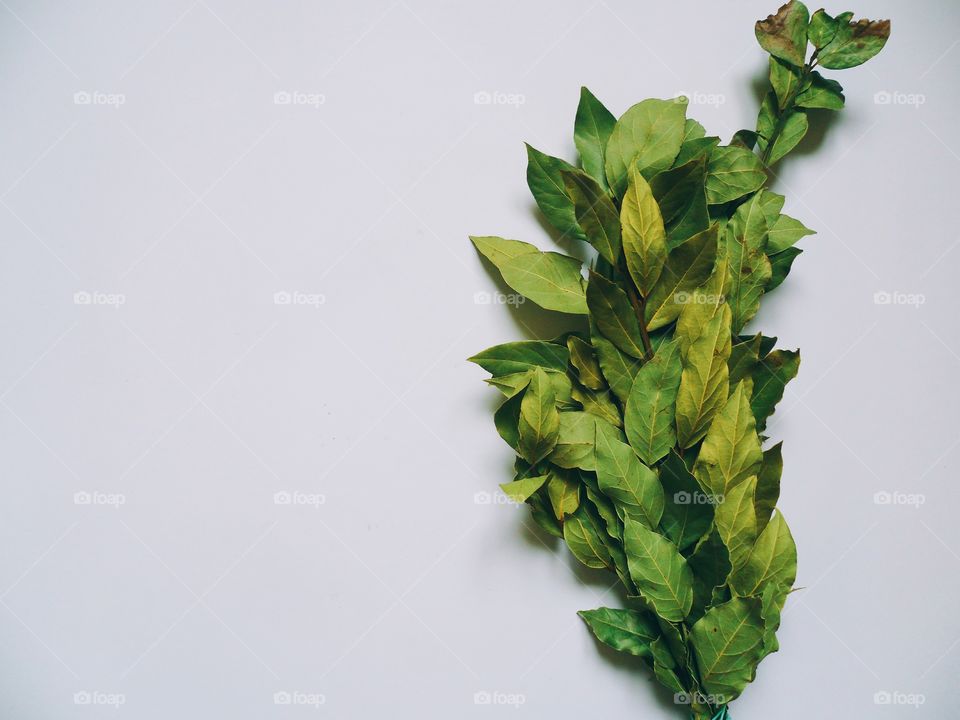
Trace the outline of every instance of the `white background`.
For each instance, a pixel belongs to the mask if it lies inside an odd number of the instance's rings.
[[[467,242],[467,234],[497,234],[551,246],[525,185],[524,141],[573,161],[572,122],[581,83],[618,114],[643,97],[694,96],[690,113],[723,138],[753,124],[767,59],[753,38],[753,22],[776,9],[771,2],[330,2],[130,1],[69,3],[0,1],[0,233],[4,256],[0,265],[0,468],[0,642],[3,664],[0,712],[9,718],[569,717],[586,709],[622,717],[684,717],[638,664],[599,650],[574,612],[620,601],[607,576],[581,570],[516,507],[474,502],[509,478],[511,455],[491,424],[496,394],[466,357],[492,344],[561,332],[569,319],[526,307],[475,303],[475,294],[504,291]],[[862,68],[833,73],[847,89],[847,109],[784,163],[774,188],[788,195],[786,211],[815,229],[786,284],[767,299],[754,327],[803,352],[803,365],[768,429],[785,447],[782,507],[800,547],[799,586],[784,614],[781,647],[733,709],[733,718],[954,718],[960,659],[958,485],[960,326],[957,322],[958,91],[960,8],[953,2],[857,0],[857,15],[893,18],[893,38],[881,55]],[[877,692],[923,695],[923,706],[874,704]],[[875,504],[882,491],[922,494],[920,506]],[[920,294],[913,304],[876,304],[883,292]],[[296,692],[295,703],[324,700],[320,707],[275,705],[274,692]],[[298,492],[296,504],[275,504],[276,492]],[[515,705],[476,705],[475,692]],[[474,103],[477,92],[500,93],[490,105]],[[283,292],[301,294],[288,306],[273,301]]]

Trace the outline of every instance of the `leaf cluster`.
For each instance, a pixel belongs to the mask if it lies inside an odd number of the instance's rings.
[[[470,358],[492,375],[488,381],[505,396],[494,417],[497,431],[517,455],[515,479],[500,486],[513,501],[529,504],[535,522],[563,541],[582,564],[614,573],[622,584],[631,607],[588,610],[580,613],[599,641],[641,659],[663,685],[692,699],[693,715],[705,718],[726,707],[754,679],[759,661],[776,650],[780,613],[796,579],[797,552],[784,516],[776,509],[782,467],[781,444],[764,449],[766,423],[799,367],[799,352],[775,348],[776,338],[744,332],[765,294],[783,282],[800,250],[794,245],[811,230],[783,212],[784,197],[767,189],[765,166],[782,158],[804,136],[808,108],[842,108],[841,87],[812,68],[851,68],[878,53],[889,34],[889,24],[814,13],[795,0],[755,26],[759,43],[770,55],[771,89],[763,103],[756,132],[742,131],[726,146],[687,115],[687,99],[647,99],[615,118],[587,88],[582,89],[574,127],[579,167],[528,146],[527,183],[543,215],[562,235],[586,242],[597,252],[589,269],[575,258],[495,235],[470,238],[514,290],[545,309],[580,317],[579,326],[555,340],[507,342]]]

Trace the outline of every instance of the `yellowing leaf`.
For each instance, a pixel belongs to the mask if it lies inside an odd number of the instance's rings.
[[[620,214],[623,250],[628,270],[641,295],[647,295],[660,275],[667,255],[666,236],[662,217],[649,185],[636,166],[629,168],[629,182],[623,201]]]

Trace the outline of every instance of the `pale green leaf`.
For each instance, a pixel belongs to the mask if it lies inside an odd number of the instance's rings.
[[[642,464],[630,446],[620,441],[616,434],[598,424],[595,445],[597,479],[602,492],[620,505],[627,515],[652,528],[657,528],[663,510],[664,502],[663,491],[655,472]]]
[[[532,466],[550,454],[556,444],[559,430],[559,414],[556,407],[556,397],[550,380],[543,368],[536,368],[531,373],[530,380],[521,402],[518,427],[519,435],[519,454]]]
[[[585,506],[580,506],[577,511],[563,522],[563,538],[574,556],[582,563],[588,567],[596,569],[612,568],[612,559],[600,536],[600,532],[595,521],[587,511]]]
[[[574,314],[587,314],[587,309],[583,278],[581,274],[582,263],[577,259],[553,252],[531,253],[517,256],[506,261],[500,269],[504,279],[510,287],[545,309]]]
[[[679,552],[676,545],[638,521],[627,516],[625,520],[624,542],[631,576],[641,595],[655,612],[663,619],[673,622],[681,622],[690,611],[693,598],[693,576],[685,558]]]
[[[631,107],[619,118],[608,140],[605,161],[605,171],[610,188],[621,198],[627,187],[629,169],[637,167],[647,180],[660,171],[669,168],[679,151],[685,134],[686,99],[659,100],[647,99]]]
[[[846,13],[838,18],[836,31],[830,42],[819,53],[819,63],[822,67],[830,69],[844,69],[857,66],[867,61],[882,50],[890,35],[890,20],[871,21],[866,19],[850,22],[850,16]]]
[[[713,419],[693,467],[693,473],[705,490],[717,496],[725,496],[735,487],[759,471],[762,460],[762,453],[753,413],[750,404],[752,381],[748,379],[742,381],[733,389],[723,408]]]
[[[758,190],[765,183],[767,178],[759,159],[755,154],[741,147],[723,146],[714,149],[707,165],[706,191],[708,203],[712,205],[726,203]]]
[[[580,382],[587,388],[594,390],[600,390],[606,387],[598,361],[590,344],[575,335],[570,335],[567,340],[567,347],[570,354],[570,362],[576,370]]]
[[[706,432],[714,416],[726,402],[728,391],[728,370],[727,361],[731,351],[730,311],[726,304],[722,304],[719,311],[707,325],[700,336],[689,348],[684,359],[676,407],[676,423],[678,443],[681,448],[688,448],[700,440]]]
[[[760,598],[735,598],[708,610],[692,627],[690,636],[700,673],[703,692],[720,697],[722,704],[729,703],[741,694],[746,685],[754,679],[757,665],[763,654],[765,626]]]
[[[737,595],[744,596],[759,595],[768,584],[789,588],[793,586],[796,577],[797,561],[796,547],[791,533],[779,510],[769,521],[757,539],[745,563],[739,568],[735,566],[730,578],[730,586]]]
[[[624,410],[624,427],[629,443],[646,465],[652,465],[661,459],[677,441],[674,427],[675,405],[682,369],[678,342],[670,341],[660,346],[653,359],[644,366],[637,375]]]
[[[715,521],[718,532],[727,549],[730,562],[734,571],[745,564],[757,537],[757,528],[755,506],[756,477],[750,477],[729,490],[722,498],[715,510]]]
[[[469,358],[469,362],[474,362],[495,376],[522,373],[537,367],[561,372],[565,372],[569,361],[568,349],[561,345],[539,341],[517,341],[494,346]]]
[[[620,214],[623,250],[628,270],[637,288],[642,295],[647,295],[661,273],[667,254],[666,238],[664,225],[660,210],[649,185],[636,166],[629,168],[629,180],[627,190],[622,203]]]
[[[718,224],[713,224],[707,229],[693,236],[670,251],[659,278],[653,287],[645,304],[645,314],[648,330],[655,330],[676,320],[685,304],[691,300],[692,293],[708,280],[713,271],[718,251]]]
[[[525,502],[548,481],[550,475],[542,475],[540,476],[525,478],[502,484],[500,486],[506,496],[516,502],[521,503]]]

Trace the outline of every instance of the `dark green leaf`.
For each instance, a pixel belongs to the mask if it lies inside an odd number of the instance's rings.
[[[683,461],[675,452],[670,452],[660,467],[659,477],[664,490],[665,500],[664,510],[661,519],[661,526],[666,536],[676,544],[681,551],[698,541],[710,528],[714,515],[713,507],[693,476],[687,469]]]
[[[639,324],[633,308],[626,294],[618,285],[595,273],[591,272],[586,294],[587,303],[591,317],[602,334],[624,352],[636,358],[644,358],[644,353]],[[603,358],[601,354],[600,361],[603,368]]]
[[[586,87],[582,87],[579,103],[576,114],[574,130],[574,141],[581,158],[581,163],[585,171],[601,184],[602,188],[607,189],[605,171],[605,158],[607,142],[616,123],[616,119]]]
[[[596,248],[600,254],[612,264],[616,264],[621,251],[621,237],[619,213],[606,192],[589,176],[580,172],[562,171],[565,190],[573,203],[577,222],[588,242]]]
[[[528,185],[537,203],[547,220],[565,236],[581,239],[585,239],[576,219],[573,203],[567,195],[562,174],[564,170],[575,171],[576,169],[564,160],[544,154],[527,144],[528,163],[527,168],[527,179]]]
[[[578,612],[579,616],[586,622],[598,640],[618,651],[645,658],[652,658],[650,644],[660,636],[660,631],[655,621],[648,613],[625,609],[614,609],[602,607],[598,609]]]

